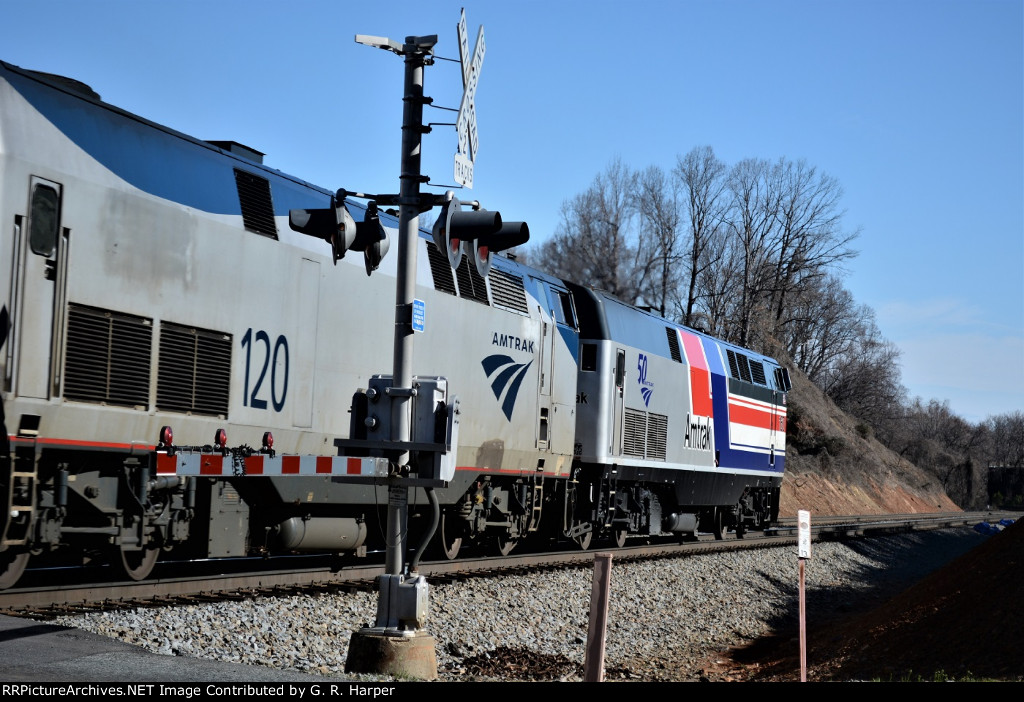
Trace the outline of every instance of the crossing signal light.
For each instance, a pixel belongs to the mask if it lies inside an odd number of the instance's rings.
[[[491,253],[504,250],[526,243],[529,238],[529,227],[523,222],[503,222],[499,212],[478,209],[463,211],[461,202],[449,191],[441,213],[435,223],[432,232],[434,242],[438,249],[445,252],[452,268],[457,269],[464,251],[472,260],[479,274],[485,278],[490,271]]]
[[[356,238],[351,248],[363,251],[365,268],[368,276],[378,268],[383,258],[387,254],[390,244],[390,237],[386,228],[380,223],[378,210],[376,202],[370,200],[363,221],[357,224]]]
[[[343,197],[332,196],[330,209],[292,209],[289,213],[289,224],[292,229],[307,235],[323,239],[331,244],[334,264],[349,250],[363,251],[366,270],[368,275],[378,268],[382,259],[389,250],[390,238],[387,230],[380,222],[376,202],[369,202],[362,222],[356,222],[349,211]]]
[[[332,195],[330,209],[292,209],[289,213],[289,222],[290,228],[301,233],[323,239],[331,244],[333,260],[335,264],[353,244],[356,238],[357,227],[345,204],[344,199],[338,200]]]
[[[491,264],[491,253],[506,250],[526,243],[529,239],[529,229],[526,222],[503,222],[498,231],[481,237],[474,242],[466,242],[466,252],[473,260],[478,273],[483,277],[487,277]]]
[[[463,243],[469,244],[500,230],[502,224],[500,213],[482,210],[461,211],[462,204],[449,190],[448,199],[445,203],[432,231],[433,240],[438,249],[445,252],[452,268],[457,268],[461,261]]]

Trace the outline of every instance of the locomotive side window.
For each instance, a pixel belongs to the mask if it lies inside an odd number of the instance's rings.
[[[596,371],[597,367],[597,344],[585,343],[581,347],[581,371]]]
[[[780,368],[775,368],[774,373],[776,388],[785,392],[791,391],[791,384],[788,369],[778,367]]]
[[[56,247],[60,222],[60,197],[56,189],[52,186],[40,183],[35,183],[31,195],[30,232],[30,246],[33,253],[39,255],[47,257],[52,255]]]
[[[625,373],[625,352],[622,350],[618,350],[617,354],[615,374],[615,383],[617,388],[621,391],[624,385]]]

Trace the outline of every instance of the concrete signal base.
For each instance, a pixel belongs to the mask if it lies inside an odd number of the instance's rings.
[[[345,673],[393,675],[398,678],[429,681],[437,679],[437,667],[434,636],[418,632],[412,636],[390,636],[382,634],[380,630],[364,629],[353,633],[350,643],[345,668]]]

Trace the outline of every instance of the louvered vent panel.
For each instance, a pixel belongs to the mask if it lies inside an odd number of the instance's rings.
[[[453,295],[457,294],[455,283],[455,279],[451,267],[447,258],[433,243],[428,241],[427,246],[428,258],[434,283],[435,290],[441,291]]]
[[[646,413],[628,408],[625,411],[623,435],[623,454],[641,458],[645,457],[646,429]]]
[[[751,382],[751,377],[748,359],[744,354],[737,353],[736,355],[740,378],[747,382]]]
[[[65,399],[116,405],[148,407],[152,332],[152,320],[145,318],[77,305],[68,305],[68,328],[63,392]]]
[[[265,178],[235,168],[235,176],[245,229],[277,239],[277,232],[269,181]]]
[[[758,361],[750,360],[749,364],[751,376],[753,382],[762,385],[766,385],[766,379],[762,362]]]
[[[526,314],[528,313],[528,309],[522,276],[512,274],[492,268],[489,274],[494,305],[500,306]]]
[[[666,333],[672,359],[678,362],[682,363],[682,358],[679,343],[679,339],[677,330],[670,327],[666,327]]]
[[[231,370],[231,357],[232,341],[229,335],[213,333],[209,334],[203,333],[197,335],[198,351],[196,370],[195,403],[197,412],[205,412],[227,415],[229,404],[229,385]]]
[[[219,481],[218,484],[221,492],[220,497],[221,503],[226,506],[233,506],[241,504],[241,499],[239,494],[235,488],[229,483],[225,481]]]
[[[667,416],[654,413],[647,414],[647,429],[646,436],[647,440],[646,451],[646,457],[650,459],[661,460],[666,460],[667,442],[667,434],[668,418]]]
[[[736,354],[731,350],[727,350],[727,354],[730,370],[731,377],[738,379],[740,378],[736,357]]]
[[[459,296],[466,299],[470,299],[483,304],[488,305],[486,283],[476,270],[475,266],[469,259],[469,257],[464,255],[461,260],[456,272],[459,289]]]
[[[232,343],[231,336],[223,333],[164,323],[161,325],[157,393],[157,408],[161,410],[199,414],[227,416],[228,409],[231,353]]]
[[[460,297],[473,299],[472,288],[473,282],[469,274],[469,266],[467,258],[463,256],[458,267],[456,268],[455,273],[458,284],[459,292]]]

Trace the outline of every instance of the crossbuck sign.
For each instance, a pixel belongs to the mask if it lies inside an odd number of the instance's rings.
[[[462,73],[464,90],[457,120],[458,148],[454,161],[454,177],[457,182],[467,188],[473,188],[473,167],[478,148],[478,138],[475,107],[475,96],[486,48],[483,27],[479,28],[471,60],[469,53],[469,45],[465,14],[463,8],[458,28]]]

